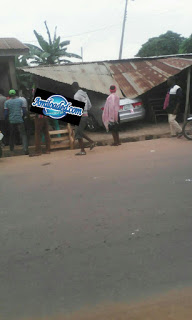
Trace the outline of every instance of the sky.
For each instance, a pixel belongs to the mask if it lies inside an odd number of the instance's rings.
[[[90,61],[113,60],[118,59],[124,10],[125,6],[125,0],[55,0],[50,2],[43,0],[33,0],[31,3],[23,0],[10,0],[3,3],[3,9],[0,14],[0,37],[14,37],[25,43],[30,43],[38,45],[36,38],[33,32],[34,29],[46,38],[48,38],[44,23],[45,19],[51,32],[53,35],[55,26],[57,26],[57,33],[63,40],[70,40],[70,44],[67,51],[81,55],[81,47],[83,54],[83,61]],[[127,16],[125,30],[123,51],[122,58],[130,58],[134,57],[145,42],[150,38],[158,36],[170,30],[180,34],[185,37],[189,37],[192,33],[192,0],[128,0],[127,11]],[[72,60],[76,62],[81,60]]]

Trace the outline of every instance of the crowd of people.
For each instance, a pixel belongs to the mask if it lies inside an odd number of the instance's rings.
[[[50,142],[49,131],[48,118],[37,113],[34,118],[35,130],[35,153],[29,154],[25,120],[28,112],[28,107],[27,100],[17,94],[16,90],[10,89],[8,98],[5,96],[3,90],[0,90],[0,131],[4,134],[3,141],[3,145],[9,145],[11,153],[14,154],[14,146],[18,139],[17,135],[19,132],[23,148],[23,154],[31,156],[38,156],[42,154],[41,144],[43,135],[46,147],[46,153],[50,154]],[[83,114],[81,118],[79,126],[75,126],[75,139],[77,139],[79,144],[80,150],[76,155],[86,155],[83,139],[87,140],[90,144],[90,151],[97,145],[85,132],[88,120],[88,113],[92,106],[89,98],[86,92],[82,90],[77,82],[73,82],[72,87],[74,94],[74,99],[85,103]],[[107,131],[111,131],[114,141],[113,145],[117,146],[120,144],[118,131],[119,117],[118,119],[119,103],[119,98],[116,94],[116,86],[110,86],[110,94],[107,99],[103,114],[103,122]]]
[[[27,100],[23,97],[17,94],[16,90],[10,89],[8,98],[5,96],[3,90],[0,90],[0,131],[4,135],[3,140],[4,146],[9,144],[10,150],[13,154],[17,135],[19,131],[25,156],[29,154],[28,147],[28,142],[26,130],[25,120],[28,110]],[[116,92],[116,85],[111,85],[109,89],[109,95],[106,100],[102,116],[103,123],[107,132],[111,132],[113,139],[113,146],[117,146],[121,144],[119,137],[119,116],[120,100]],[[172,76],[167,82],[169,89],[165,99],[164,108],[168,114],[168,119],[170,126],[171,136],[177,136],[179,139],[182,135],[182,129],[176,120],[176,118],[181,102],[182,90],[175,82],[175,80]],[[86,155],[83,139],[87,140],[90,144],[90,151],[96,146],[96,142],[89,138],[85,131],[87,124],[89,111],[92,107],[91,102],[86,92],[82,90],[76,81],[72,85],[74,95],[74,99],[85,103],[84,111],[80,121],[79,126],[75,126],[75,139],[78,139],[80,150],[76,155]],[[38,156],[42,154],[41,143],[43,134],[46,147],[46,153],[50,154],[50,140],[49,133],[48,118],[39,114],[35,114],[35,152],[29,156]]]
[[[18,139],[17,132],[19,132],[22,142],[24,154],[28,154],[28,142],[25,125],[24,124],[24,120],[27,115],[28,109],[28,105],[27,100],[23,97],[19,97],[17,93],[14,89],[9,90],[9,95],[7,98],[4,94],[3,90],[1,88],[0,93],[0,130],[4,136],[2,141],[4,145],[10,145],[10,150],[13,154],[15,144]]]

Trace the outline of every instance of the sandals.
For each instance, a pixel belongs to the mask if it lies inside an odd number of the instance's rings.
[[[75,155],[79,156],[82,155],[86,155],[86,152],[85,151],[81,151],[75,154]]]
[[[118,144],[112,143],[111,146],[118,146]]]
[[[96,142],[93,142],[92,144],[91,142],[90,149],[91,150],[95,147],[97,143]]]
[[[81,151],[75,154],[75,155],[79,156],[84,155],[86,155],[86,152],[85,151]],[[96,142],[94,142],[90,144],[90,150],[91,150],[96,146]]]
[[[177,133],[177,137],[178,139],[182,137],[183,135],[183,133],[181,132],[179,133]]]

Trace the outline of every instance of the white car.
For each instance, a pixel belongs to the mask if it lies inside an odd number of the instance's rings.
[[[122,123],[139,120],[143,119],[145,116],[145,109],[140,99],[135,99],[123,98],[125,99],[120,99],[120,108],[119,113],[120,119],[120,123]]]
[[[136,99],[122,98],[124,99],[120,99],[120,107],[119,112],[120,124],[123,123],[139,120],[142,120],[145,116],[145,109],[142,103],[141,99]],[[105,101],[103,101],[102,105],[100,102],[100,106],[96,108],[92,108],[90,113],[89,118],[87,129],[91,131],[97,131],[99,128],[104,127],[102,121],[102,114],[104,109],[104,105]]]

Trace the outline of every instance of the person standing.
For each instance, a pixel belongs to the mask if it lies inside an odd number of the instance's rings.
[[[169,89],[166,96],[163,109],[168,113],[168,120],[170,127],[171,136],[173,137],[177,136],[178,138],[182,137],[183,134],[181,126],[180,126],[176,120],[177,115],[180,107],[181,106],[182,92],[180,86],[176,85],[175,79],[174,77],[170,77],[167,81],[167,82]]]
[[[7,144],[7,140],[6,142],[7,136],[7,122],[4,117],[4,104],[6,100],[6,97],[4,96],[4,92],[1,88],[0,90],[0,132],[2,132],[3,136],[4,136],[2,140],[2,142],[5,146]]]
[[[18,97],[22,100],[23,104],[23,107],[26,108],[27,112],[28,110],[28,103],[26,98],[22,95],[21,95]]]
[[[10,126],[10,139],[9,143],[10,147],[10,151],[12,152],[14,151],[15,139],[16,131],[18,127],[18,129],[22,140],[23,150],[26,155],[28,154],[28,144],[26,132],[25,130],[23,117],[26,115],[27,111],[25,107],[23,107],[23,103],[21,99],[20,98],[16,96],[16,91],[12,88],[9,92],[9,97],[10,99],[6,101],[4,105],[5,119],[8,118]]]
[[[42,134],[44,135],[46,147],[46,154],[50,154],[50,141],[49,130],[48,121],[47,117],[46,117],[42,115],[36,115],[35,118],[35,153],[31,154],[30,153],[30,157],[35,156],[39,156],[42,154],[41,143]]]
[[[75,126],[75,139],[77,139],[78,140],[81,151],[75,154],[78,155],[86,155],[86,151],[85,153],[83,138],[87,140],[90,144],[90,150],[92,150],[96,145],[96,143],[85,134],[84,131],[87,125],[88,119],[88,112],[91,108],[92,106],[89,98],[86,92],[81,89],[80,88],[78,83],[77,82],[73,82],[72,87],[74,93],[74,99],[85,103],[84,111],[80,121],[79,126]]]
[[[50,147],[51,143],[50,139],[49,130],[48,118],[47,117],[40,114],[36,114],[35,117],[34,121],[35,123],[35,153],[28,155],[31,157],[36,156],[40,156],[42,153],[42,149],[41,147],[42,135],[45,142],[46,146],[46,154],[50,154]],[[33,87],[32,91],[32,95],[34,99],[35,92],[35,89]]]
[[[110,87],[110,94],[107,99],[104,108],[102,118],[103,122],[107,132],[110,131],[112,134],[114,142],[112,145],[115,146],[117,146],[121,144],[119,138],[119,104],[120,100],[116,93],[116,86],[112,85]]]

